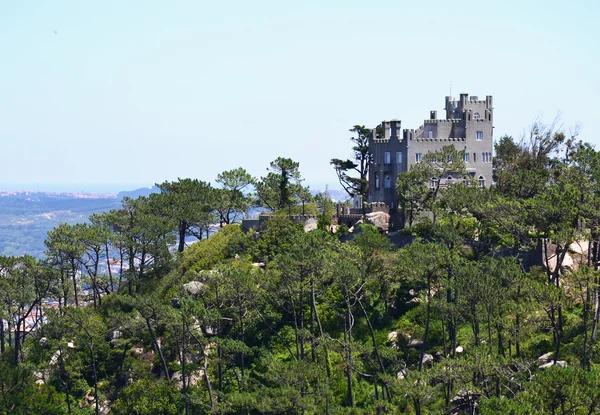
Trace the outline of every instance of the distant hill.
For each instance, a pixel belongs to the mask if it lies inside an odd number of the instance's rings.
[[[30,191],[22,191],[0,192],[0,255],[11,256],[17,256],[27,254],[38,257],[43,257],[45,248],[44,241],[48,232],[62,222],[73,224],[87,222],[89,215],[120,208],[124,197],[135,198],[148,195],[161,191],[154,186],[116,193],[61,193]],[[329,189],[329,194],[335,200],[344,200],[347,196],[342,191]],[[249,213],[250,217],[257,216],[262,209],[252,209]]]
[[[159,190],[155,188],[143,188],[131,191],[121,192],[117,194],[111,193],[63,193],[22,191],[0,192],[0,255],[15,256],[27,254],[39,257],[43,256],[45,248],[44,243],[47,233],[60,223],[64,222],[72,224],[87,222],[90,214],[103,212],[121,207],[121,199],[126,196],[134,198]]]
[[[117,198],[121,201],[124,197],[128,197],[132,199],[133,199],[137,198],[141,196],[148,196],[153,193],[157,193],[161,191],[160,190],[157,186],[153,186],[151,187],[145,188],[141,188],[129,191],[122,191],[117,194]]]

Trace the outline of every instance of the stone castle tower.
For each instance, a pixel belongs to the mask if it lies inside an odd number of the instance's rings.
[[[458,101],[447,95],[445,101],[445,119],[437,119],[437,111],[430,111],[430,117],[417,129],[405,129],[401,131],[401,120],[384,121],[372,131],[369,143],[369,148],[372,155],[372,161],[369,167],[369,202],[383,202],[393,209],[397,206],[396,185],[398,174],[409,170],[412,165],[419,162],[424,154],[439,150],[446,145],[453,144],[458,150],[465,151],[465,163],[468,176],[434,178],[444,185],[469,180],[476,185],[489,186],[492,180],[493,122],[493,103],[492,96],[486,96],[486,100],[480,100],[475,96],[469,97],[467,93],[462,93]]]

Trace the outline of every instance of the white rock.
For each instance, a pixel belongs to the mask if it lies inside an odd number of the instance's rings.
[[[50,362],[49,360],[49,365],[52,366],[56,365],[57,364],[61,353],[60,350],[57,350],[51,357]]]
[[[550,361],[550,362],[544,364],[538,367],[541,370],[547,369],[555,364],[554,361]],[[556,364],[557,367],[567,367],[567,362],[565,361],[557,361]]]
[[[462,353],[464,352],[464,348],[461,346],[457,346],[455,350],[456,353]]]
[[[587,254],[589,245],[588,241],[584,240],[579,240],[581,241],[575,241],[569,245],[569,250],[574,253],[582,255]]]
[[[189,294],[196,295],[203,292],[205,289],[205,284],[201,282],[197,281],[190,281],[190,282],[183,284],[183,286]]]
[[[318,229],[318,222],[316,218],[309,218],[305,220],[304,225],[304,231],[307,232],[309,232]]]
[[[411,348],[417,348],[422,346],[423,344],[423,342],[419,340],[415,339],[413,339],[408,342],[407,346]]]
[[[388,341],[392,342],[396,342],[397,341],[398,333],[395,331],[391,331],[393,332],[388,333]]]
[[[567,367],[567,362],[565,361],[557,361],[556,364],[556,366],[561,367]]]
[[[390,215],[384,212],[373,212],[365,215],[365,222],[373,225],[377,227],[381,231],[386,233],[389,229]]]
[[[549,352],[542,355],[543,356],[538,357],[538,360],[543,361],[547,361],[552,357],[553,353],[554,352]]]
[[[424,364],[428,364],[433,362],[434,358],[431,354],[424,353],[422,363]]]

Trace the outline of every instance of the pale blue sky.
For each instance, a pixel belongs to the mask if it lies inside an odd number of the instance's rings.
[[[242,166],[255,175],[263,175],[269,162],[280,155],[298,160],[307,182],[337,184],[329,159],[350,156],[349,128],[356,123],[373,127],[383,119],[400,118],[404,128],[416,128],[433,108],[440,112],[451,85],[453,94],[494,95],[496,138],[507,133],[518,137],[537,115],[550,122],[560,110],[565,126],[581,125],[581,139],[600,145],[600,134],[594,128],[600,95],[599,1],[310,1],[122,1],[0,0],[0,184],[86,183],[149,184],[188,176],[212,181],[220,171]]]

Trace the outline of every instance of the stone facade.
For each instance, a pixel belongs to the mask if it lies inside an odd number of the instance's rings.
[[[458,101],[447,96],[445,102],[445,119],[437,119],[437,111],[430,111],[430,117],[417,129],[405,129],[401,131],[401,121],[396,119],[382,122],[371,134],[369,145],[372,161],[369,167],[369,202],[383,202],[393,209],[397,206],[396,185],[398,174],[409,170],[412,165],[419,162],[420,158],[428,152],[440,150],[444,146],[452,144],[459,150],[465,151],[465,161],[466,169],[472,183],[479,185],[489,186],[492,181],[493,123],[493,103],[492,96],[487,96],[485,100],[463,93]],[[467,177],[450,177],[439,178],[442,185],[463,180]]]

